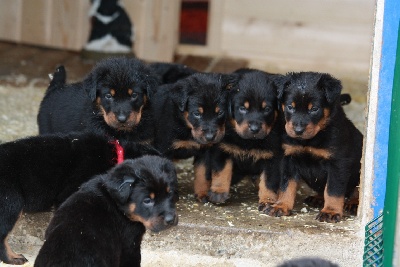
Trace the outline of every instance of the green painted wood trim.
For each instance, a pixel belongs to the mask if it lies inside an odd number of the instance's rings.
[[[399,193],[400,167],[400,26],[398,27],[399,33],[397,43],[397,47],[395,69],[392,93],[392,100],[389,132],[388,165],[386,188],[386,192],[383,215],[384,217],[383,231],[384,249],[383,266],[393,266],[393,259],[394,247],[396,232],[397,208]]]

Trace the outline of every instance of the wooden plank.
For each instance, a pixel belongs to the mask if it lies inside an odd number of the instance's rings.
[[[49,22],[52,0],[37,0],[33,1],[22,1],[22,11],[21,18],[22,16],[21,33],[21,42],[26,43],[38,45],[46,45],[49,43],[50,35],[50,24]]]
[[[229,5],[224,5],[224,13],[226,17],[247,17],[249,23],[261,19],[271,21],[279,21],[291,24],[302,23],[323,23],[332,24],[333,21],[338,25],[356,25],[354,24],[364,25],[370,23],[370,19],[373,18],[373,9],[375,5],[375,1],[369,0],[337,0],[331,1],[309,0],[302,0],[301,2],[297,0],[283,0],[279,1],[269,0],[252,0],[250,4],[246,5],[244,0],[229,0]]]
[[[89,5],[90,7],[90,1],[84,0],[77,0],[73,1],[67,0],[57,0],[52,3],[50,12],[51,16],[51,24],[49,46],[64,48],[72,50],[81,50],[84,45],[87,41],[90,29],[90,19],[88,15]]]
[[[221,0],[210,12],[210,18],[217,16],[221,22],[218,30],[213,29],[219,26],[215,23],[212,30],[217,34],[209,34],[210,38],[215,39],[213,45],[199,46],[179,45],[177,51],[182,54],[224,56],[248,59],[253,67],[270,68],[283,72],[290,70],[311,70],[332,71],[346,73],[351,70],[365,76],[368,75],[373,26],[374,0],[341,0],[329,1],[307,0],[302,1],[292,0],[275,1],[271,0],[252,0],[250,4],[246,5],[243,0]]]
[[[0,0],[0,6],[3,8],[0,8],[0,39],[4,40],[13,41],[20,41],[21,28],[20,30],[22,15],[21,17],[22,0]]]
[[[138,57],[148,61],[172,61],[177,43],[178,37],[179,16],[180,8],[180,0],[148,0],[144,1],[136,0],[131,1],[125,1],[124,4],[129,15],[134,23],[135,31],[135,44],[134,51]]]

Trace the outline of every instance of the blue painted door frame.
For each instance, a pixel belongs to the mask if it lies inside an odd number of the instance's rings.
[[[372,207],[374,211],[374,217],[376,217],[383,211],[386,191],[387,166],[390,117],[395,64],[400,16],[400,0],[385,0],[384,5],[383,31],[382,36],[382,41],[381,68],[379,72],[379,81],[378,102],[376,124],[376,131],[374,163],[374,174],[373,193],[375,200]],[[399,130],[399,139],[400,137],[400,128]]]

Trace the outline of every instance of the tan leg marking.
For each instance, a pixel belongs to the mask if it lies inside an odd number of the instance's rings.
[[[271,190],[267,188],[266,183],[267,185],[267,177],[265,173],[266,172],[262,172],[261,177],[260,175],[259,188],[258,194],[259,198],[259,205],[272,204],[276,202],[277,200],[277,194]]]
[[[205,202],[206,200],[209,189],[210,189],[211,181],[207,180],[206,177],[206,168],[204,164],[199,164],[194,166],[194,177],[195,175],[194,183],[194,191],[196,199],[201,202]]]

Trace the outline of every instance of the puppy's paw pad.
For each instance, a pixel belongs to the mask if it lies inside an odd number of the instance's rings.
[[[265,209],[264,208],[264,213],[270,216],[278,217],[285,216],[290,216],[291,214],[291,209],[290,211],[287,207],[280,205],[268,205],[270,206]]]
[[[206,195],[201,195],[195,194],[195,197],[198,202],[203,203],[207,203],[208,201],[208,199]]]
[[[18,257],[15,257],[11,259],[8,263],[8,264],[15,265],[22,265],[29,261],[21,254],[19,254]]]
[[[316,220],[321,221],[319,222],[335,223],[340,222],[342,217],[340,214],[332,212],[326,212],[320,211],[316,218]]]
[[[217,204],[219,203],[223,203],[230,198],[229,192],[218,193],[210,191],[209,190],[208,196],[208,200],[213,203]]]

